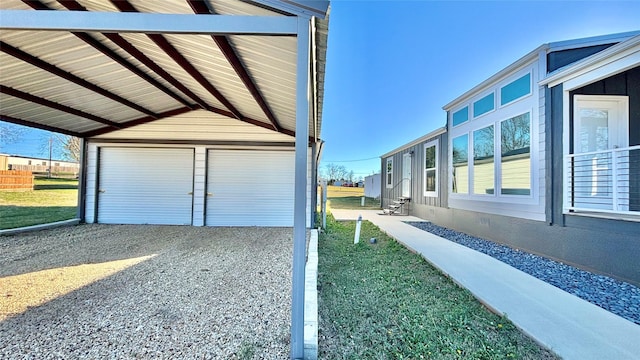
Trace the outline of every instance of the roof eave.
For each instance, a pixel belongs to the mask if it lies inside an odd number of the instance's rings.
[[[552,87],[571,79],[580,75],[592,67],[604,62],[609,62],[613,61],[618,57],[622,55],[626,52],[633,52],[634,47],[638,48],[636,52],[640,54],[640,34],[628,39],[602,51],[580,60],[574,63],[559,69],[550,74],[539,82],[540,86],[549,85],[547,86]]]
[[[399,147],[380,156],[382,158],[384,158],[404,150],[431,139],[442,134],[446,133],[446,127],[441,127],[406,144]]]

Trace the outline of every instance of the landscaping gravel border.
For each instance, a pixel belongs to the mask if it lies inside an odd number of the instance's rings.
[[[268,228],[254,227],[240,228],[126,225],[103,225],[91,224],[0,237],[0,277],[4,277],[81,264],[99,264],[151,255],[155,256],[109,276],[0,322],[0,358],[23,359],[196,358],[205,359],[280,359],[289,357],[291,284],[292,229],[288,228]],[[9,296],[10,289],[0,289],[0,296]]]
[[[428,221],[407,221],[406,223],[415,227],[472,249],[482,252],[524,272],[605,309],[628,320],[640,325],[640,288],[625,282],[579,269],[572,266],[519,250],[487,240],[438,226]]]

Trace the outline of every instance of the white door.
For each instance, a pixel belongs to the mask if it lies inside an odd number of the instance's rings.
[[[411,196],[411,155],[412,154],[408,153],[403,154],[402,171],[402,196],[405,197],[410,198]]]
[[[99,158],[99,173],[97,218],[99,223],[122,224],[147,224],[192,225],[194,149],[126,148],[105,147],[100,149]]]
[[[211,149],[208,154],[206,221],[207,226],[293,226],[295,177],[294,168],[294,151],[260,150],[219,150]]]
[[[574,207],[613,210],[628,210],[628,175],[628,152],[612,151],[616,149],[628,147],[629,142],[628,119],[628,98],[624,96],[598,96],[576,95],[574,99],[574,114],[573,147],[575,156],[573,160],[573,187]]]

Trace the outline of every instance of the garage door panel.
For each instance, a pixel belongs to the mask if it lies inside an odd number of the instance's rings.
[[[213,195],[207,198],[206,224],[210,226],[293,226],[294,188],[294,155],[293,151],[241,150],[210,150],[208,160],[207,192]]]
[[[124,148],[101,148],[100,155],[99,190],[98,197],[98,221],[102,223],[135,224],[191,224],[193,195],[193,163],[194,153],[193,149]]]

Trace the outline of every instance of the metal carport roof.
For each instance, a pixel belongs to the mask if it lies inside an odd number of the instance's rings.
[[[130,0],[2,0],[0,10],[22,10],[22,12],[3,11],[0,20],[0,120],[87,138],[172,116],[202,109],[242,122],[291,136],[295,135],[296,61],[296,34],[260,33],[199,34],[178,32],[173,29],[150,31],[145,29],[117,31],[48,30],[12,28],[12,24],[29,19],[55,24],[55,15],[72,16],[88,11],[104,22],[117,21],[114,28],[133,22],[130,13],[178,14],[234,15],[265,19],[291,18],[295,16],[324,15],[320,2],[209,0],[174,0],[152,1]],[[312,38],[313,97],[309,125],[309,138],[316,139],[320,136],[321,115],[328,20],[314,18]],[[199,24],[200,17],[192,16],[184,21]],[[175,17],[167,17],[167,21],[177,21]]]

